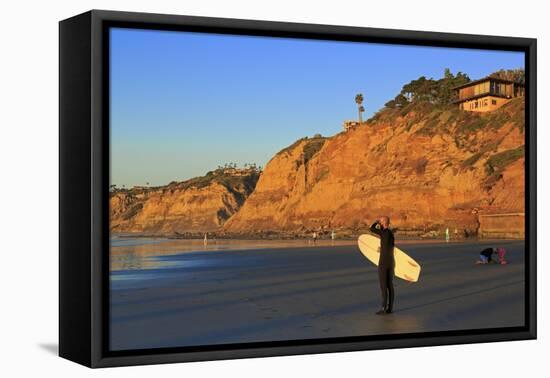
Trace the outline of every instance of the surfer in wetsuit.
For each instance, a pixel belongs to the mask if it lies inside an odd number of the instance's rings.
[[[394,237],[393,233],[389,228],[390,220],[388,216],[383,216],[374,222],[370,228],[370,231],[380,236],[380,254],[378,266],[378,272],[381,291],[382,303],[381,309],[375,313],[379,315],[392,313],[393,309],[394,295],[393,279],[395,263],[393,250],[394,246]]]

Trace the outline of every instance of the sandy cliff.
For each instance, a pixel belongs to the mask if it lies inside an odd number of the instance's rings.
[[[519,97],[497,111],[484,114],[464,112],[450,106],[436,109],[428,104],[415,104],[403,109],[386,109],[361,126],[328,138],[303,139],[280,152],[268,163],[254,191],[239,210],[222,226],[226,232],[282,231],[301,231],[317,229],[351,229],[364,228],[375,216],[388,213],[394,225],[404,231],[437,229],[443,225],[469,230],[477,229],[477,213],[523,211],[524,203],[524,101]]]
[[[259,175],[258,171],[243,175],[222,174],[213,172],[205,176],[156,188],[143,188],[127,190],[120,190],[112,193],[110,198],[111,228],[112,232],[138,232],[152,234],[171,234],[189,232],[201,232],[219,230],[228,218],[235,214],[253,190]]]
[[[213,171],[205,176],[161,187],[120,190],[111,193],[111,229],[115,232],[136,232],[162,234],[214,231],[230,234],[247,234],[265,231],[299,233],[315,230],[363,230],[374,217],[387,213],[392,219],[392,224],[403,232],[420,233],[447,227],[473,232],[478,228],[478,213],[524,212],[524,101],[520,97],[492,113],[469,113],[452,106],[437,107],[424,103],[412,104],[404,108],[385,109],[359,127],[327,138],[303,138],[276,154],[269,162],[261,174],[257,171],[243,176]]]

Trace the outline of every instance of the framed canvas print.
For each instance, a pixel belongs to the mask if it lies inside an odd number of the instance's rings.
[[[93,11],[60,21],[60,356],[91,367],[98,367],[528,339],[536,338],[536,43],[535,39],[103,11]]]

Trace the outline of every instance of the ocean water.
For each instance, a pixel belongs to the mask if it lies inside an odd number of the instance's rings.
[[[176,239],[115,236],[110,240],[110,275],[112,286],[116,288],[115,283],[124,281],[126,287],[134,281],[150,281],[156,279],[170,278],[171,273],[182,275],[188,270],[195,270],[202,267],[208,267],[231,264],[231,254],[235,252],[249,250],[301,248],[316,248],[328,246],[354,245],[356,241],[342,241],[320,240],[315,243],[305,240],[210,240],[206,243],[200,239]]]

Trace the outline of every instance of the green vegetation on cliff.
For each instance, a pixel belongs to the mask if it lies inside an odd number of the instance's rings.
[[[447,67],[444,72],[444,76],[440,80],[429,79],[423,76],[404,85],[398,95],[392,100],[388,101],[385,105],[386,108],[402,108],[412,103],[425,102],[435,105],[446,105],[450,103],[453,95],[451,88],[471,82],[470,78],[466,74],[459,72],[454,76]]]
[[[328,138],[322,136],[317,134],[311,138],[306,137],[299,139],[287,147],[279,151],[276,156],[283,154],[289,154],[302,143],[305,142],[303,148],[301,161],[297,161],[298,165],[307,164],[310,159],[316,154],[318,153],[325,143]]]
[[[503,151],[492,156],[487,160],[486,165],[486,171],[488,175],[498,174],[508,166],[520,158],[524,157],[525,151],[524,145],[520,146],[520,147]]]
[[[225,187],[230,190],[234,188],[246,188],[246,192],[251,192],[254,188],[260,175],[260,170],[237,170],[233,171],[221,169],[208,172],[205,176],[196,177],[173,185],[169,185],[168,188],[173,187],[180,189],[196,188],[198,189],[217,183]]]

